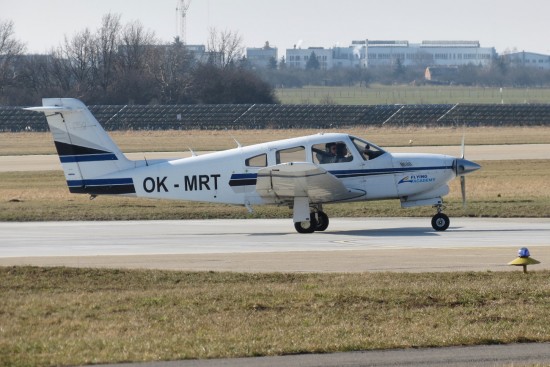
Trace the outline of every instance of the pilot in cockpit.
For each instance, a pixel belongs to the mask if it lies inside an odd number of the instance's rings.
[[[330,142],[332,143],[326,143],[325,145],[325,149],[324,151],[316,148],[313,148],[316,154],[317,158],[321,164],[332,163],[338,162],[337,161],[337,156],[336,143]]]

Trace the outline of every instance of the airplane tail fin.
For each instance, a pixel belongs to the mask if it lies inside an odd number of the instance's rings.
[[[84,104],[80,100],[69,98],[44,98],[42,107],[32,107],[26,109],[45,113],[50,130],[53,135],[54,141],[65,175],[71,193],[86,193],[94,195],[103,194],[135,194],[133,180],[116,173],[135,167],[134,162],[127,159]]]

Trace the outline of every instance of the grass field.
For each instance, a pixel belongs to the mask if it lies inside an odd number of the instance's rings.
[[[235,138],[244,146],[274,140],[300,136],[322,132],[340,132],[347,133],[364,138],[382,147],[405,146],[412,140],[412,145],[423,146],[452,145],[459,146],[464,134],[467,145],[533,144],[550,143],[550,127],[488,127],[464,128],[369,128],[353,127],[335,130],[315,130],[311,129],[269,130],[201,131],[196,130],[188,131],[121,131],[109,132],[123,152],[169,151],[170,152],[185,151],[190,147],[195,150],[200,151],[222,150],[236,147]],[[0,155],[56,154],[51,133],[42,133],[26,132],[24,133],[0,133]]]
[[[281,88],[276,90],[276,97],[284,104],[321,104],[329,100],[331,104],[351,105],[374,104],[454,104],[458,103],[491,104],[499,104],[550,103],[550,88],[502,88],[502,94],[500,88],[494,87],[489,88],[479,87],[447,86],[415,86],[411,85],[387,86],[374,84],[368,88],[355,86],[349,87],[323,87]]]
[[[251,356],[396,348],[550,341],[550,299],[549,272],[533,272],[525,276],[516,272],[398,274],[394,273],[334,274],[267,274],[207,273],[22,267],[0,269],[0,366],[31,366],[72,365],[112,362]]]
[[[181,219],[232,218],[282,218],[291,216],[291,211],[286,207],[263,206],[255,208],[255,213],[251,216],[243,207],[178,201],[169,201],[101,196],[90,202],[88,195],[75,195],[68,192],[62,171],[47,171],[45,172],[14,172],[0,173],[0,221],[82,220]],[[445,198],[448,206],[445,212],[451,216],[508,217],[550,217],[550,191],[545,189],[550,181],[550,166],[546,160],[530,160],[526,161],[481,161],[483,169],[467,177],[468,208],[464,210],[461,204],[459,181],[454,179],[451,184],[451,194]],[[408,209],[401,209],[398,200],[326,205],[324,210],[332,217],[399,216],[424,216],[429,217],[434,214],[434,209],[427,207]]]

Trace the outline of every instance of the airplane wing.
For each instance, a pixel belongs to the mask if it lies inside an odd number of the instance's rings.
[[[324,169],[312,163],[304,162],[291,162],[268,167],[259,170],[257,176],[256,191],[264,198],[273,200],[279,203],[291,201],[296,197],[308,197],[310,203],[322,203],[340,201],[356,198],[365,195],[365,191],[346,188],[339,179]]]

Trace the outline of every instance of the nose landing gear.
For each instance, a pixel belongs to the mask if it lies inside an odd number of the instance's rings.
[[[441,204],[440,204],[433,206],[437,208],[437,214],[435,214],[432,218],[431,223],[434,230],[439,231],[444,231],[448,228],[450,224],[450,220],[448,216],[441,212],[444,208],[445,207]]]

